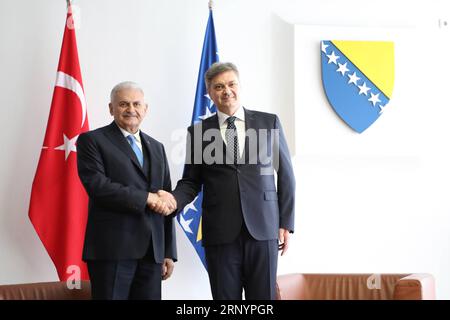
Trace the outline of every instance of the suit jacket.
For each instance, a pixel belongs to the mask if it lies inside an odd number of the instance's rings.
[[[109,125],[80,135],[77,142],[77,155],[79,177],[89,196],[89,207],[83,254],[83,260],[105,259],[109,260],[128,259],[139,259],[144,257],[150,245],[153,245],[155,262],[162,263],[165,257],[176,260],[176,246],[174,225],[172,217],[165,217],[150,210],[146,202],[149,191],[154,192],[160,189],[171,191],[171,182],[168,164],[164,148],[162,144],[141,131],[141,138],[144,154],[144,168],[141,167],[134,152],[116,124],[113,122]]]
[[[195,125],[188,128],[188,136],[186,162],[183,177],[178,183],[173,193],[180,209],[193,200],[203,185],[202,219],[202,240],[204,246],[210,245],[230,243],[237,237],[244,223],[252,236],[258,240],[278,239],[278,228],[282,227],[293,232],[294,228],[294,214],[295,180],[288,147],[277,115],[244,109],[245,117],[246,138],[244,152],[238,164],[233,164],[228,161],[224,143],[220,133],[217,114]],[[277,172],[277,187],[275,183],[274,170]],[[206,156],[213,154],[213,161]],[[260,133],[266,131],[266,135]]]

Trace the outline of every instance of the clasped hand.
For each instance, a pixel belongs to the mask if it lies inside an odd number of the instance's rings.
[[[160,190],[156,193],[148,193],[147,203],[148,207],[154,211],[163,215],[166,216],[174,212],[177,207],[177,203],[175,199],[172,194],[164,190]]]

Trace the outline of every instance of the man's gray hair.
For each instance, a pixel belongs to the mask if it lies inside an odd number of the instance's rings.
[[[133,89],[138,90],[142,92],[143,95],[144,93],[144,92],[140,85],[134,82],[130,81],[125,81],[120,83],[119,83],[112,88],[110,95],[110,102],[112,102],[117,92],[126,89]]]
[[[233,71],[239,79],[239,73],[237,68],[233,63],[229,62],[217,62],[213,64],[212,64],[208,70],[206,72],[204,77],[205,79],[206,87],[209,88],[212,80],[213,79],[218,75],[225,72],[229,71]]]

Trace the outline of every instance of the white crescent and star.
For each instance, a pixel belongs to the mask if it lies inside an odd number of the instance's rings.
[[[85,97],[83,89],[81,85],[76,79],[69,75],[63,72],[59,71],[57,73],[57,77],[55,86],[64,88],[72,91],[76,94],[79,99],[81,104],[82,120],[80,128],[82,128],[86,119],[87,110],[86,105]]]
[[[64,134],[63,135],[64,143],[61,145],[55,148],[55,150],[61,150],[65,151],[65,160],[67,160],[67,159],[70,154],[70,152],[76,152],[76,142],[79,135],[77,135],[74,137],[70,139]]]
[[[55,87],[61,87],[69,90],[75,93],[80,101],[81,107],[81,113],[82,117],[81,124],[80,128],[82,128],[85,122],[87,117],[87,113],[86,102],[84,92],[82,87],[78,80],[71,76],[61,71],[58,70],[56,80]],[[59,150],[65,152],[65,158],[66,162],[71,152],[76,152],[76,142],[78,138],[79,134],[71,138],[67,137],[63,132],[63,144],[54,148],[54,150]],[[52,149],[47,146],[43,146],[42,149]]]

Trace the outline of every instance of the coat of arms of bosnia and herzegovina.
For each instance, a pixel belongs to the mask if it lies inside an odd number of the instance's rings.
[[[392,96],[394,81],[394,43],[383,41],[348,41],[322,40],[321,45],[321,61],[323,86],[328,100],[335,111],[344,122],[360,134],[376,121],[383,113]]]

